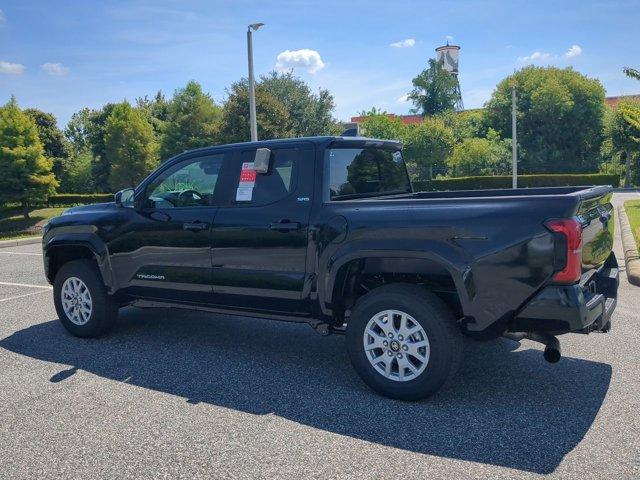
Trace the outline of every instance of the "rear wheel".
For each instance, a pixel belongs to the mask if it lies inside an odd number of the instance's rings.
[[[366,384],[383,395],[404,400],[419,400],[432,395],[454,376],[462,360],[462,335],[452,313],[438,297],[418,286],[406,284],[396,284],[378,288],[359,299],[348,322],[346,335],[348,352],[354,368]]]
[[[56,275],[54,283],[54,301],[57,313],[64,327],[72,334],[79,337],[97,337],[107,332],[112,326],[117,316],[118,307],[107,293],[106,289],[102,283],[100,275],[94,262],[90,260],[82,260],[71,261],[62,266]]]

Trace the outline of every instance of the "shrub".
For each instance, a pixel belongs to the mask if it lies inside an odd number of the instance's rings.
[[[92,204],[113,201],[113,194],[109,193],[99,193],[95,194],[61,194],[51,195],[46,203],[50,207],[60,207],[71,206],[81,204]]]
[[[533,174],[518,176],[518,186],[522,188],[565,186],[611,185],[617,188],[620,184],[620,175],[608,174]],[[512,178],[509,174],[499,176],[477,176],[446,178],[420,182],[413,182],[414,190],[419,191],[469,190],[490,189],[500,189],[511,188]]]
[[[490,128],[486,138],[468,138],[455,145],[452,155],[446,159],[446,163],[449,168],[449,172],[454,176],[476,176],[499,175],[505,174],[511,171],[511,139],[500,140],[499,135],[492,129]]]

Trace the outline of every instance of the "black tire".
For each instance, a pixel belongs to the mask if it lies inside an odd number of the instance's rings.
[[[408,284],[393,284],[377,288],[360,298],[352,312],[346,331],[346,340],[349,356],[356,371],[365,383],[371,388],[382,395],[401,400],[413,401],[428,398],[453,379],[462,361],[463,349],[463,337],[453,313],[437,296],[419,286]],[[375,369],[367,357],[363,341],[365,329],[372,317],[385,310],[397,310],[410,314],[426,333],[430,348],[429,357],[424,370],[413,379],[402,381],[387,378]]]
[[[64,327],[75,336],[85,338],[97,337],[106,333],[113,325],[117,317],[118,308],[116,304],[108,294],[102,282],[101,276],[94,261],[85,259],[72,261],[63,265],[57,273],[55,278],[53,291],[55,307],[60,320]],[[86,323],[79,325],[71,320],[64,311],[62,299],[62,289],[65,281],[72,277],[79,279],[85,284],[91,297],[92,306],[90,315]]]

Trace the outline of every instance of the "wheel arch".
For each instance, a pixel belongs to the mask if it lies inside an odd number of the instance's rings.
[[[69,234],[63,236],[47,238],[43,248],[43,255],[45,274],[49,282],[53,284],[57,273],[64,264],[74,260],[83,259],[91,259],[95,261],[105,286],[110,290],[113,284],[108,253],[106,246],[95,234]]]
[[[402,282],[407,283],[407,278],[424,279],[431,281],[449,283],[455,291],[460,312],[469,312],[469,303],[473,296],[474,289],[469,267],[465,266],[463,261],[456,263],[432,252],[426,251],[415,252],[411,251],[371,250],[360,251],[345,255],[331,263],[327,270],[330,272],[324,285],[323,299],[322,306],[325,314],[335,317],[338,312],[350,307],[349,302],[353,303],[358,298],[347,298],[354,287],[354,277],[363,274],[397,275],[398,279],[393,283]]]

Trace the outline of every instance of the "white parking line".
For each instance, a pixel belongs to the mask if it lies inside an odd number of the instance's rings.
[[[29,296],[40,294],[46,292],[46,290],[40,290],[42,291],[33,292],[15,296],[11,297],[5,298],[0,299],[0,303]]]
[[[0,282],[0,286],[13,286],[18,287],[35,288],[46,289],[48,290],[53,288],[52,286],[48,285],[38,285],[28,284],[16,283],[4,282]]]
[[[21,255],[38,256],[42,256],[42,253],[38,253],[22,252],[2,251],[0,249],[0,254],[6,254]]]

